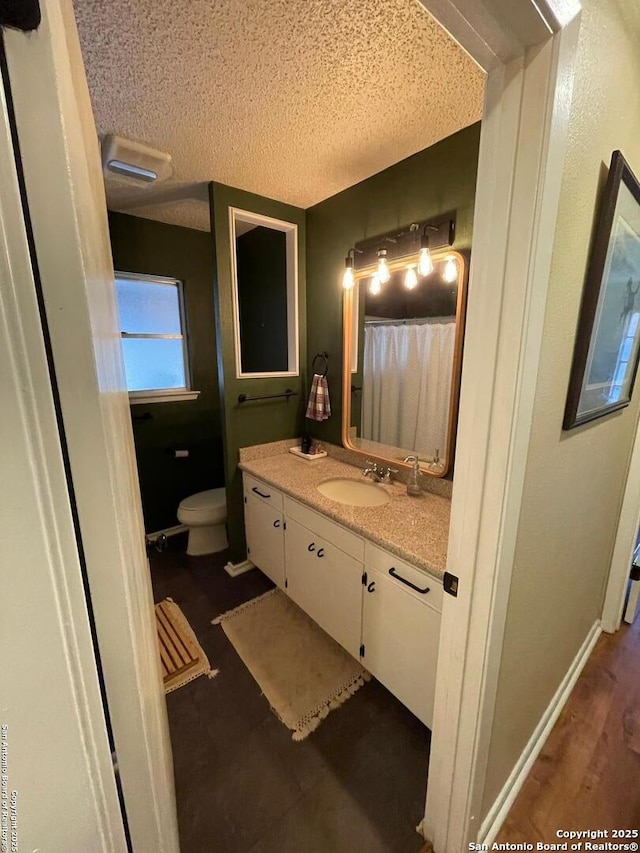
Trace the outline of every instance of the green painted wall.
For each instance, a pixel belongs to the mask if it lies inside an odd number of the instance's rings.
[[[233,301],[229,221],[229,208],[234,207],[297,224],[298,228],[299,325],[300,329],[300,367],[304,375],[306,352],[306,322],[305,211],[301,209],[217,183],[211,182],[210,189],[212,232],[215,236],[216,275],[215,294],[219,381],[221,391],[225,474],[227,489],[229,540],[232,560],[239,561],[247,558],[244,533],[241,471],[237,468],[239,448],[294,437],[300,433],[303,409],[306,404],[305,376],[256,379],[236,379],[233,321]],[[239,394],[254,395],[278,393],[288,388],[301,393],[287,402],[283,399],[237,405]]]
[[[198,491],[224,485],[220,403],[217,376],[213,292],[213,261],[210,234],[123,214],[110,212],[109,224],[114,265],[117,270],[174,277],[184,282],[184,290],[193,389],[202,391],[197,400],[132,406],[134,434],[146,532],[151,532],[177,524],[176,511],[181,499]],[[169,449],[189,449],[190,456],[185,459],[175,459]],[[145,413],[153,416],[148,420],[139,420]]]
[[[470,250],[480,134],[480,123],[476,123],[429,148],[314,206],[307,211],[307,266],[308,368],[315,353],[325,350],[331,355],[328,377],[332,409],[332,418],[325,423],[305,422],[311,435],[341,445],[342,355],[342,301],[341,278],[346,253],[356,242],[420,220],[456,210],[456,251]]]

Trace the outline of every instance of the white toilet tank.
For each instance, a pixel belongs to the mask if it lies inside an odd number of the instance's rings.
[[[178,519],[184,524],[195,526],[219,523],[225,521],[227,516],[226,497],[226,488],[217,488],[196,493],[182,500],[178,508]]]

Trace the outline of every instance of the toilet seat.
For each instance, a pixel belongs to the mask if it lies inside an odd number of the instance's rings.
[[[213,524],[226,520],[227,511],[226,504],[226,490],[225,487],[203,491],[192,495],[180,501],[178,509],[179,520],[188,525],[207,524]]]

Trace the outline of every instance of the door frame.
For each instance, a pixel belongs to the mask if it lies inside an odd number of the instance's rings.
[[[482,837],[478,825],[531,422],[547,288],[570,109],[580,6],[569,0],[419,0],[488,74],[481,140],[456,465],[448,565],[461,582],[457,599],[445,597],[439,660],[429,788],[422,830],[440,853],[460,853],[470,840]],[[71,0],[43,0],[43,23],[35,35],[7,34],[7,47],[39,261],[83,542],[128,817],[136,853],[177,853],[178,847],[166,710],[156,659],[153,615],[128,402],[123,370],[99,155]]]
[[[88,609],[64,457],[64,438],[60,433],[46,342],[37,296],[36,274],[32,261],[13,143],[9,103],[0,77],[0,365],[0,397],[2,401],[0,463],[4,484],[0,515],[2,613],[0,632],[3,666],[1,723],[6,726],[0,739],[9,750],[8,789],[18,791],[18,846],[22,849],[41,849],[53,843],[60,849],[69,849],[82,837],[86,849],[102,853],[127,853],[126,826],[119,800]]]
[[[482,804],[504,631],[529,442],[561,180],[567,143],[580,17],[579,4],[491,0],[481,7],[472,0],[419,0],[487,72],[474,219],[473,255],[471,261],[447,570],[459,578],[457,598],[444,597],[426,809],[421,831],[439,853],[460,853],[473,841],[491,841],[499,828],[496,822],[482,827]],[[489,812],[504,817],[503,803],[495,803]]]
[[[41,0],[42,21],[35,33],[5,32],[6,56],[49,339],[81,541],[119,773],[132,846],[136,853],[178,853],[179,847],[170,740],[158,650],[150,575],[147,559],[129,403],[122,354],[100,153],[71,0]]]

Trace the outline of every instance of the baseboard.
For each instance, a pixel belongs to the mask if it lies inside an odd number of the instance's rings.
[[[185,532],[189,529],[185,524],[180,524],[175,526],[164,529],[151,533],[146,534],[146,540],[150,542],[154,542],[162,535],[169,537]]]
[[[504,786],[500,792],[482,825],[478,837],[477,842],[491,846],[502,826],[512,805],[521,789],[535,761],[540,753],[572,690],[589,657],[602,630],[601,623],[599,619],[593,626],[573,661]]]
[[[253,569],[255,566],[250,560],[246,560],[235,564],[231,562],[227,562],[224,567],[225,571],[232,577],[236,577]]]

